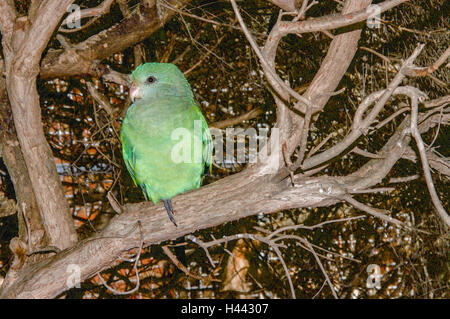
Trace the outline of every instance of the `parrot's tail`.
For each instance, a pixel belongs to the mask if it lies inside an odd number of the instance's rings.
[[[166,199],[168,200],[163,200],[163,202],[170,220],[171,220],[173,224],[177,227],[177,224],[174,217],[174,211],[173,211],[171,199]]]

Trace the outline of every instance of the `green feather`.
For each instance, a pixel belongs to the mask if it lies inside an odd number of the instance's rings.
[[[125,164],[135,184],[141,187],[146,195],[155,203],[162,199],[169,199],[183,192],[200,187],[205,165],[211,168],[212,160],[212,139],[205,119],[194,100],[192,92],[188,82],[176,66],[164,63],[147,63],[137,68],[132,74],[130,78],[139,89],[140,97],[130,106],[122,123],[121,134],[122,147]],[[185,162],[177,162],[177,150],[184,150]],[[151,83],[146,83],[150,75],[156,79]],[[180,133],[186,133],[180,137]]]

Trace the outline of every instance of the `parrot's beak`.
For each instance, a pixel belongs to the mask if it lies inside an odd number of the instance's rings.
[[[140,97],[140,90],[138,86],[134,83],[133,82],[130,88],[129,93],[130,97],[133,102],[135,101],[135,99]]]

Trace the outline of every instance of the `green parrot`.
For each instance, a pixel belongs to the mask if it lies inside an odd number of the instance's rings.
[[[212,141],[210,132],[206,121],[195,101],[191,87],[181,71],[172,63],[145,63],[136,68],[130,76],[131,85],[130,90],[130,97],[134,103],[128,108],[121,127],[121,137],[123,156],[127,169],[136,185],[141,187],[146,200],[150,199],[155,204],[162,200],[171,221],[177,226],[175,221],[171,198],[181,193],[200,187],[205,167],[211,169],[212,157]]]

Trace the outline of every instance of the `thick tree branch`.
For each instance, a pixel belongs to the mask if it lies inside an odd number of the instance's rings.
[[[0,292],[0,297],[41,298],[54,297],[68,289],[67,281],[72,273],[67,273],[68,265],[74,264],[80,267],[82,281],[89,278],[100,270],[108,267],[125,251],[138,246],[141,239],[134,225],[139,220],[142,226],[145,245],[157,244],[162,241],[174,239],[197,230],[219,225],[225,222],[261,213],[269,213],[291,208],[328,206],[339,201],[344,195],[358,192],[378,184],[387,174],[408,146],[409,140],[409,116],[404,119],[397,131],[379,153],[380,159],[371,160],[354,174],[347,177],[335,177],[323,176],[316,178],[306,178],[302,176],[295,176],[295,188],[286,180],[276,183],[270,175],[260,176],[257,168],[253,167],[235,175],[230,176],[197,190],[175,197],[173,201],[180,226],[174,227],[166,217],[162,204],[155,206],[149,203],[130,204],[122,207],[123,213],[112,219],[109,225],[95,237],[81,242],[71,249],[62,252],[41,263],[22,270],[17,282]],[[428,121],[432,121],[432,117],[422,118],[424,126]]]
[[[287,179],[277,183],[271,175],[261,176],[257,167],[251,167],[242,172],[225,178],[198,190],[177,196],[173,201],[179,223],[179,227],[174,227],[166,217],[163,205],[154,206],[149,203],[130,204],[121,208],[123,213],[112,219],[109,225],[95,237],[81,242],[71,249],[62,252],[46,261],[23,270],[19,280],[9,287],[0,291],[0,297],[7,298],[15,297],[24,298],[47,298],[54,297],[68,289],[67,282],[71,274],[66,272],[68,265],[74,264],[80,266],[81,280],[85,280],[111,264],[125,251],[138,246],[141,239],[134,225],[139,220],[142,226],[145,245],[152,245],[203,229],[260,213],[269,213],[292,208],[327,206],[334,204],[347,195],[367,189],[381,182],[401,156],[409,144],[409,116],[407,116],[392,137],[380,151],[380,158],[371,160],[355,173],[346,177],[334,177],[326,176],[307,178],[303,175],[294,176],[295,187]],[[422,115],[419,120],[425,127],[433,118]]]
[[[31,21],[33,27],[29,28],[29,22],[21,23],[18,40],[9,50],[6,46],[7,55],[12,62],[8,64],[7,79],[15,121],[33,187],[37,193],[44,224],[52,242],[58,242],[66,250],[36,264],[17,267],[14,274],[16,281],[11,280],[0,288],[0,298],[48,298],[58,296],[77,282],[72,280],[68,267],[74,265],[79,267],[81,281],[89,278],[110,265],[127,250],[141,246],[143,242],[147,246],[231,221],[261,213],[269,213],[292,208],[329,206],[345,198],[352,200],[349,194],[363,192],[383,179],[408,148],[411,121],[408,115],[394,134],[375,157],[353,174],[344,177],[293,175],[293,185],[286,180],[275,179],[269,174],[262,174],[261,166],[256,165],[197,190],[177,196],[173,200],[179,226],[175,227],[167,218],[163,206],[144,203],[126,205],[102,232],[69,248],[73,242],[60,240],[61,233],[50,227],[59,217],[54,215],[59,207],[59,215],[67,209],[67,203],[61,198],[60,187],[50,151],[44,139],[35,84],[40,56],[51,34],[50,27],[43,28],[44,32],[38,35],[30,30],[39,27],[42,23],[50,23],[55,28],[63,12],[59,5],[45,0],[36,10]],[[299,33],[298,28],[304,28],[303,22],[294,21],[290,22],[295,28],[288,32],[290,25],[280,19],[272,31],[263,50],[259,49],[244,24],[242,18],[238,15],[240,24],[261,62],[269,82],[274,86],[278,86],[280,96],[274,96],[279,108],[277,125],[286,131],[282,136],[288,138],[290,152],[302,142],[300,162],[304,156],[308,126],[304,123],[305,119],[290,111],[284,103],[292,96],[305,103],[296,103],[295,107],[305,111],[304,104],[316,106],[314,111],[321,110],[338,84],[356,52],[360,31],[356,30],[334,37],[328,55],[313,82],[304,96],[300,96],[279,78],[274,67],[276,49],[281,38],[290,32]],[[95,62],[140,41],[169,19],[172,9],[164,15],[156,9],[156,1],[143,1],[138,8],[120,23],[89,39],[65,50],[50,51],[42,63],[40,72],[43,77],[85,74],[108,77],[108,68],[98,68],[99,64]],[[371,102],[378,101],[374,108],[363,118],[370,104],[363,104],[355,116],[354,128],[355,136],[330,152],[325,151],[304,161],[313,168],[341,153],[357,139],[371,124],[404,77],[401,70],[389,88],[375,96]],[[353,17],[349,13],[365,8],[370,4],[370,0],[347,0],[342,15],[335,19],[328,17],[322,21],[308,20],[307,30],[336,27],[351,24],[361,20],[368,11],[360,10]],[[422,123],[417,127],[431,125],[432,117],[425,118],[416,112],[418,119],[414,119],[414,123]],[[394,0],[381,3],[385,10],[408,0]],[[38,45],[34,48],[24,41],[30,42],[37,35]],[[58,18],[45,15],[52,6]],[[63,219],[58,227],[65,232],[67,220]],[[38,161],[33,152],[45,157],[43,163]],[[56,191],[56,199],[47,197],[51,190]],[[189,1],[181,1],[174,4],[180,6]],[[120,80],[126,80],[119,73],[110,78],[119,76]],[[233,7],[238,14],[236,3],[232,0]],[[311,119],[312,108],[309,108],[308,119]],[[50,179],[50,184],[39,188],[39,184],[46,184]],[[45,179],[39,177],[43,169]],[[23,247],[22,243],[18,242],[17,248]],[[0,0],[0,7],[7,2]],[[5,24],[0,17],[0,25]],[[57,201],[57,205],[48,202]],[[72,1],[65,0],[66,5]],[[137,228],[136,223],[143,226]]]
[[[98,62],[137,43],[142,41],[171,19],[175,12],[169,9],[165,14],[158,12],[155,0],[143,0],[131,14],[119,23],[95,35],[80,43],[76,44],[69,50],[55,50],[49,51],[42,61],[41,65],[40,74],[41,78],[57,77],[61,77],[86,74],[99,77],[109,73],[109,69],[99,65]],[[173,6],[180,8],[189,2],[189,0],[175,1],[167,1]]]
[[[54,297],[69,288],[66,284],[68,278],[67,267],[70,263],[80,267],[82,281],[109,265],[125,251],[138,246],[140,241],[140,234],[135,231],[131,234],[126,235],[135,228],[136,221],[141,221],[145,245],[151,245],[203,229],[262,212],[268,213],[290,208],[327,205],[337,201],[329,198],[343,194],[343,190],[340,184],[328,178],[316,178],[308,181],[298,182],[298,187],[292,187],[286,182],[274,183],[266,176],[253,176],[254,170],[248,169],[243,172],[223,179],[197,190],[175,197],[173,201],[179,225],[175,228],[166,217],[162,204],[155,206],[148,203],[131,204],[123,207],[124,213],[114,218],[106,228],[94,238],[81,242],[74,247],[30,268],[20,270],[28,276],[21,275],[19,280],[0,293],[2,298],[47,298]]]
[[[6,82],[4,78],[0,76],[0,153],[11,177],[14,187],[17,205],[17,209],[20,211],[24,208],[25,212],[19,212],[19,237],[21,241],[28,242],[29,247],[34,250],[41,246],[47,245],[45,238],[45,233],[34,194],[31,182],[20,146],[11,117],[11,112],[6,90]],[[30,226],[29,232],[32,236],[29,236],[23,220],[23,213],[24,213],[29,222]],[[3,62],[0,58],[0,71],[2,71],[2,66]]]
[[[2,40],[2,43],[6,44],[8,47],[12,45],[12,38],[14,27],[14,22],[16,18],[17,14],[14,4],[14,0],[0,0],[0,31],[4,40]]]
[[[334,37],[327,54],[321,65],[319,70],[303,96],[306,99],[313,102],[314,108],[314,112],[321,110],[325,105],[331,95],[323,93],[326,92],[334,92],[343,76],[347,70],[357,50],[357,44],[360,37],[361,30],[354,30]],[[292,154],[301,141],[304,122],[303,118],[289,110],[282,100],[274,96],[277,106],[277,127],[281,128],[282,132],[281,136],[282,140],[286,140],[287,150],[287,154]],[[286,22],[279,19],[271,31],[262,52],[273,68],[278,45],[285,33],[280,31],[281,25]],[[341,16],[366,8],[370,5],[371,0],[346,0]],[[306,108],[301,104],[297,104],[299,111],[305,114]],[[276,85],[276,81],[267,76],[269,82],[272,86]],[[279,96],[286,100],[289,96],[285,93]],[[291,22],[294,23],[309,23],[309,20],[301,22]]]
[[[24,158],[36,200],[46,232],[50,240],[49,244],[61,248],[69,247],[75,243],[77,238],[67,202],[65,198],[59,176],[56,170],[52,152],[45,138],[42,125],[39,98],[36,86],[36,80],[39,70],[39,62],[42,54],[59,20],[73,1],[66,0],[62,1],[42,1],[37,9],[35,20],[32,25],[26,18],[16,22],[13,35],[14,43],[10,46],[3,42],[3,52],[5,56],[6,72],[6,84],[17,135]]]

